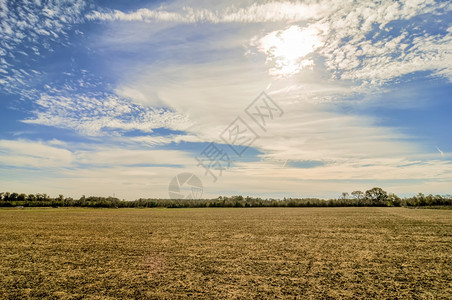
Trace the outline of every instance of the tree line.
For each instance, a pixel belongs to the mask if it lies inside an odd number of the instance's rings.
[[[265,199],[257,197],[251,197],[235,196],[227,197],[223,196],[213,199],[201,199],[197,200],[187,199],[146,199],[142,198],[131,201],[121,200],[114,197],[99,197],[93,196],[87,197],[83,196],[79,199],[75,199],[61,195],[55,198],[50,197],[46,194],[32,194],[0,192],[0,207],[86,207],[109,208],[150,208],[154,207],[169,208],[219,207],[363,207],[368,206],[391,207],[407,207],[448,206],[452,207],[452,195],[425,195],[421,193],[415,196],[406,198],[401,198],[392,193],[388,193],[379,187],[376,187],[364,192],[360,191],[354,191],[350,193],[345,192],[336,199],[301,198]]]

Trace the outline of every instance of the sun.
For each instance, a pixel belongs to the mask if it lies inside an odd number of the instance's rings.
[[[269,70],[270,75],[282,77],[290,76],[299,72],[304,68],[311,67],[314,65],[313,60],[306,57],[310,54],[323,45],[323,44],[319,36],[319,30],[312,27],[304,28],[294,25],[286,29],[270,32],[259,40],[258,49],[261,52],[267,55],[267,63],[272,64],[272,66]]]

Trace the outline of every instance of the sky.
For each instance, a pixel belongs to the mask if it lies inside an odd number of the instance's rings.
[[[267,198],[300,197],[337,198],[342,192],[363,191],[377,186],[403,197],[420,193],[452,194],[452,3],[448,1],[415,0],[399,1],[155,1],[18,1],[0,0],[0,191],[58,194],[77,198],[83,195],[112,196],[128,200],[140,198],[170,198],[174,182],[183,184],[181,192],[184,196],[202,185],[202,198],[237,195]],[[196,179],[196,185],[191,186],[188,178]]]

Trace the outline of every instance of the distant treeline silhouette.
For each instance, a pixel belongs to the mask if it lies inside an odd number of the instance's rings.
[[[406,198],[401,198],[394,194],[388,193],[380,188],[376,187],[365,192],[355,191],[350,194],[344,192],[338,199],[298,198],[270,199],[266,199],[251,197],[236,196],[226,197],[221,196],[214,199],[139,199],[132,201],[121,200],[114,197],[97,197],[93,196],[87,197],[83,196],[79,199],[75,199],[61,195],[56,198],[52,198],[46,194],[31,194],[0,192],[0,207],[76,207],[121,208],[150,208],[154,207],[169,208],[219,207],[363,207],[368,206],[391,207],[405,207],[452,206],[452,195],[425,195],[421,193],[415,196]]]

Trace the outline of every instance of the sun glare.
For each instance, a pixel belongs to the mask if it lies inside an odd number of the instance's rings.
[[[294,25],[285,30],[274,31],[268,34],[259,40],[258,50],[267,55],[267,63],[272,64],[272,66],[269,71],[270,75],[276,76],[285,77],[298,73],[304,68],[312,67],[314,63],[312,59],[306,57],[323,44],[319,37],[319,31],[314,28],[307,28],[303,29],[298,26]]]

